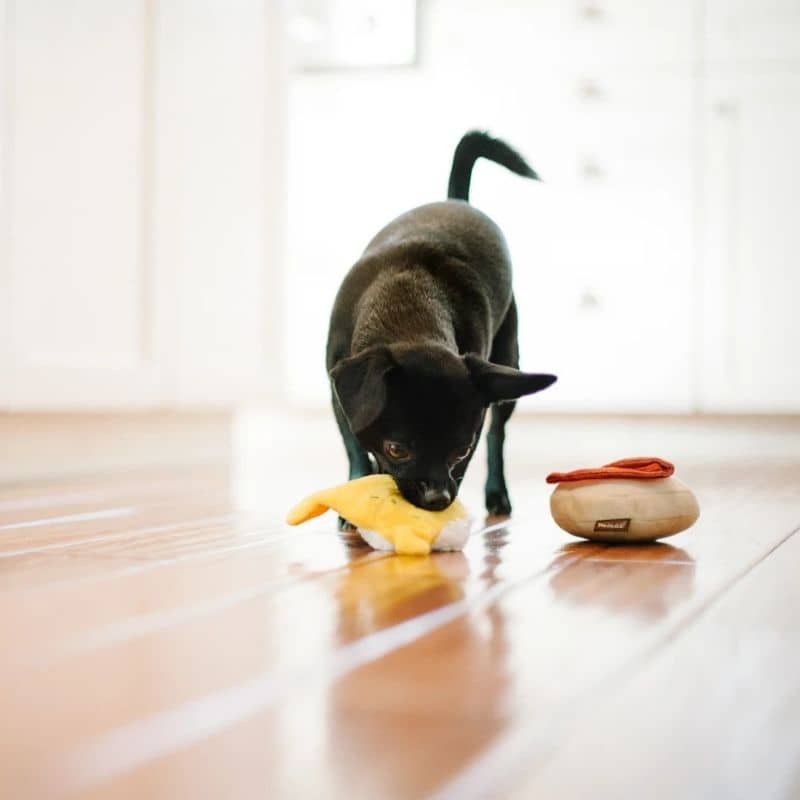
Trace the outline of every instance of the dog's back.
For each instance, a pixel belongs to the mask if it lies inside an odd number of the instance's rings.
[[[511,262],[504,236],[498,226],[486,215],[463,201],[448,200],[429,204],[414,209],[393,220],[370,241],[361,259],[384,266],[414,258],[428,265],[438,279],[446,279],[451,289],[474,289],[488,299],[491,312],[498,325],[507,310],[511,289]]]
[[[374,343],[381,311],[386,323],[386,337],[403,337],[396,324],[399,309],[404,309],[408,334],[419,332],[420,322],[431,323],[433,312],[445,312],[454,337],[453,343],[459,352],[473,352],[488,356],[490,344],[508,310],[512,295],[510,258],[502,232],[490,218],[468,204],[472,169],[477,159],[483,157],[501,164],[517,174],[536,179],[537,175],[517,152],[500,140],[476,131],[464,135],[455,150],[448,186],[448,200],[420,206],[396,218],[375,235],[343,282],[334,305],[327,351],[327,366],[329,371],[338,360]],[[369,325],[359,327],[359,308],[369,305]]]

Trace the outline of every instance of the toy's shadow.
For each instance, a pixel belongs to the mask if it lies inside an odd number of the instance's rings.
[[[352,552],[352,558],[338,583],[336,594],[338,610],[337,640],[344,643],[403,622],[429,610],[460,601],[464,596],[464,583],[469,573],[469,565],[462,552],[445,552],[422,556],[406,556],[371,550],[366,544],[366,553],[362,547]]]
[[[629,616],[644,621],[656,619],[664,615],[677,605],[689,599],[694,591],[695,562],[683,549],[664,543],[604,546],[591,542],[565,544],[550,565],[550,585],[558,601],[575,606],[593,606],[616,614]]]
[[[353,558],[336,592],[338,615],[335,633],[340,648],[374,635],[413,635],[413,641],[386,654],[378,661],[347,672],[331,686],[326,700],[328,756],[338,789],[334,794],[353,794],[353,763],[380,763],[380,781],[363,795],[371,797],[419,797],[419,774],[435,774],[440,768],[445,737],[447,762],[468,764],[485,751],[510,722],[514,712],[508,703],[510,671],[508,664],[509,645],[504,611],[497,603],[478,614],[458,613],[446,625],[435,622],[442,611],[461,607],[471,566],[462,552],[440,552],[425,556],[401,556],[375,552]],[[468,716],[454,725],[446,710],[464,705],[467,696]],[[387,758],[387,754],[406,751],[413,742],[413,759]],[[424,627],[433,623],[427,635]]]

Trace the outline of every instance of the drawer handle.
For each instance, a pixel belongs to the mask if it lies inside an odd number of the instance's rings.
[[[591,181],[598,181],[606,179],[606,172],[598,162],[592,159],[584,159],[580,166],[580,173],[584,180]]]
[[[596,3],[589,2],[581,4],[579,15],[583,20],[591,22],[600,22],[604,17],[604,13],[602,8]]]
[[[599,84],[591,80],[587,79],[580,82],[578,89],[578,94],[582,99],[591,101],[603,98],[605,93]]]
[[[590,313],[600,310],[601,304],[600,300],[596,292],[590,289],[586,289],[581,293],[578,304],[579,310],[584,313]]]
[[[734,117],[738,112],[738,107],[736,103],[731,101],[720,101],[714,104],[714,111],[718,117],[730,118]]]

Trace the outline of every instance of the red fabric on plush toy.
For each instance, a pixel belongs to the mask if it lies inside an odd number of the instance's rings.
[[[550,473],[546,479],[547,483],[558,483],[585,480],[598,480],[616,478],[641,479],[654,479],[670,477],[674,472],[674,466],[671,462],[655,457],[637,457],[618,460],[599,468],[583,468],[564,473],[556,472]]]

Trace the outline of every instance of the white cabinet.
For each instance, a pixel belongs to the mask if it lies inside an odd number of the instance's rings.
[[[536,220],[513,228],[512,249],[517,266],[515,279],[522,319],[521,349],[525,368],[551,369],[560,375],[559,383],[531,403],[532,407],[555,410],[682,412],[691,409],[692,268],[693,264],[692,83],[687,69],[676,66],[662,73],[636,75],[597,68],[571,81],[571,103],[564,130],[568,156],[560,175],[558,225],[549,229]],[[538,251],[542,237],[550,242],[544,254]]]
[[[0,61],[8,70],[0,78],[4,102],[0,104],[3,220],[0,274],[0,409],[164,407],[230,405],[268,396],[275,366],[267,349],[270,295],[275,292],[278,256],[282,106],[279,88],[281,30],[270,2],[242,0],[230,3],[132,0],[6,0],[0,4],[8,50]]]
[[[800,165],[796,153],[800,136],[800,70],[796,71],[743,71],[709,78],[704,107],[703,199],[701,244],[702,282],[701,368],[699,372],[702,409],[712,411],[800,412],[800,224]]]

